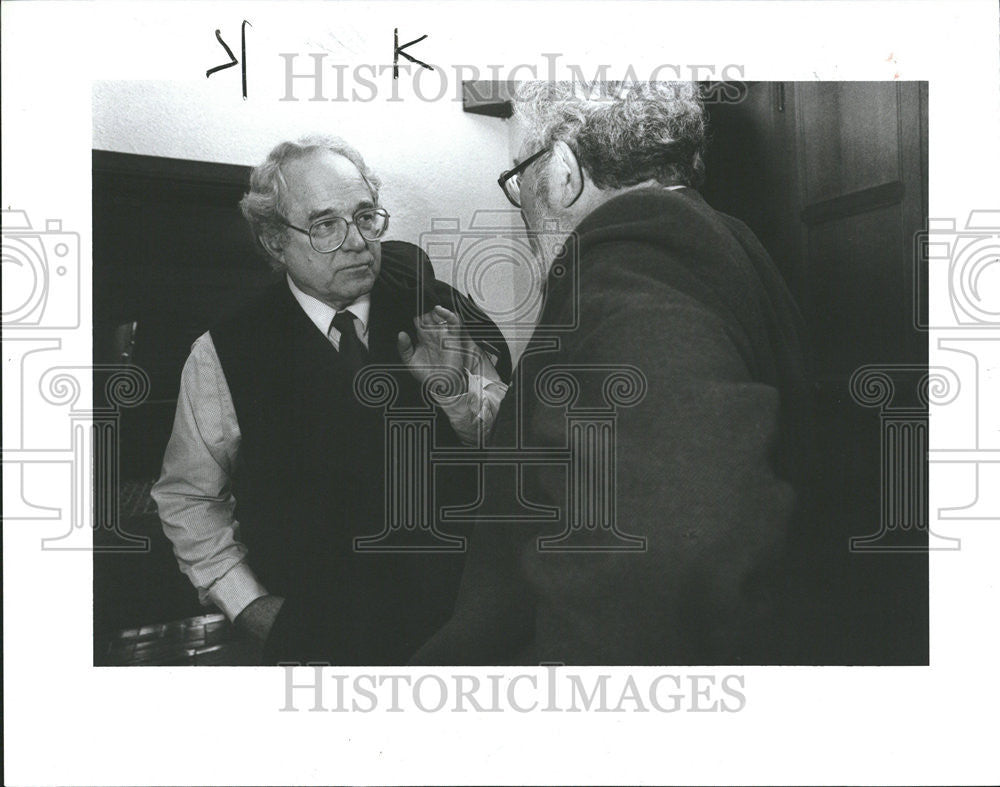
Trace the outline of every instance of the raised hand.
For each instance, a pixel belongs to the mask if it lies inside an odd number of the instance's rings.
[[[468,356],[470,341],[463,330],[460,318],[450,310],[437,305],[434,309],[413,319],[417,335],[417,345],[413,344],[408,334],[400,332],[397,338],[397,345],[400,356],[417,380],[424,382],[433,375],[442,377],[441,383],[434,392],[452,395],[465,392],[467,388],[467,377],[464,370]]]

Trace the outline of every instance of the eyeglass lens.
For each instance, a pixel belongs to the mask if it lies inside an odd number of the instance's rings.
[[[520,206],[520,174],[518,173],[507,179],[505,185],[509,197],[516,205]]]

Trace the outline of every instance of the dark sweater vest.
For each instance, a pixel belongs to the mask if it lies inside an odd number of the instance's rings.
[[[451,612],[464,560],[463,554],[370,553],[354,551],[354,538],[380,534],[385,520],[384,487],[384,411],[363,405],[354,395],[353,376],[327,338],[316,329],[282,280],[251,306],[210,331],[232,396],[242,436],[234,488],[242,541],[249,547],[248,561],[270,593],[287,599],[265,648],[266,661],[322,661],[337,664],[401,664]],[[399,364],[395,338],[399,330],[411,330],[416,306],[380,279],[373,288],[369,326],[369,354],[373,363]],[[402,370],[394,375],[400,384],[400,403],[421,404],[418,383]],[[458,442],[446,419],[439,414],[435,437],[438,445]],[[452,477],[438,484],[439,493],[454,500],[461,482]]]

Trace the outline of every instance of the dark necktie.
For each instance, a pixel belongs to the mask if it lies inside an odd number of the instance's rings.
[[[356,334],[354,322],[355,316],[351,311],[345,310],[337,313],[330,324],[340,332],[339,353],[341,357],[352,371],[356,371],[366,364],[368,356],[367,350]]]

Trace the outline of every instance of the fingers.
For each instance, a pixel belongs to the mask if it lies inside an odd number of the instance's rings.
[[[420,361],[455,368],[463,367],[468,354],[467,344],[460,317],[443,306],[437,306],[433,309],[412,319],[415,328],[417,346],[413,352],[420,355]],[[404,361],[409,362],[405,357]]]
[[[416,326],[417,321],[430,328],[438,327],[445,328],[457,328],[461,326],[461,319],[454,313],[442,306],[438,305],[431,310],[413,319]]]
[[[422,344],[429,344],[442,347],[445,341],[456,337],[458,328],[445,320],[443,316],[438,316],[434,311],[413,318],[413,324],[416,330],[418,342]]]
[[[411,340],[407,333],[403,332],[399,332],[397,338],[397,348],[400,356],[404,363],[409,363],[413,358],[415,351]]]
[[[447,339],[460,342],[455,346],[460,348],[464,356],[468,359],[474,358],[475,344],[464,327],[461,318],[453,312],[442,306],[436,306],[431,313],[438,319],[443,319],[445,324],[440,326],[447,331]]]
[[[461,321],[457,314],[438,304],[431,312],[440,323],[441,319],[451,327],[458,327],[461,325]]]
[[[440,328],[431,318],[432,313],[428,312],[427,314],[414,317],[412,321],[417,334],[417,339],[420,344],[427,344],[431,343],[436,344],[440,344]]]

